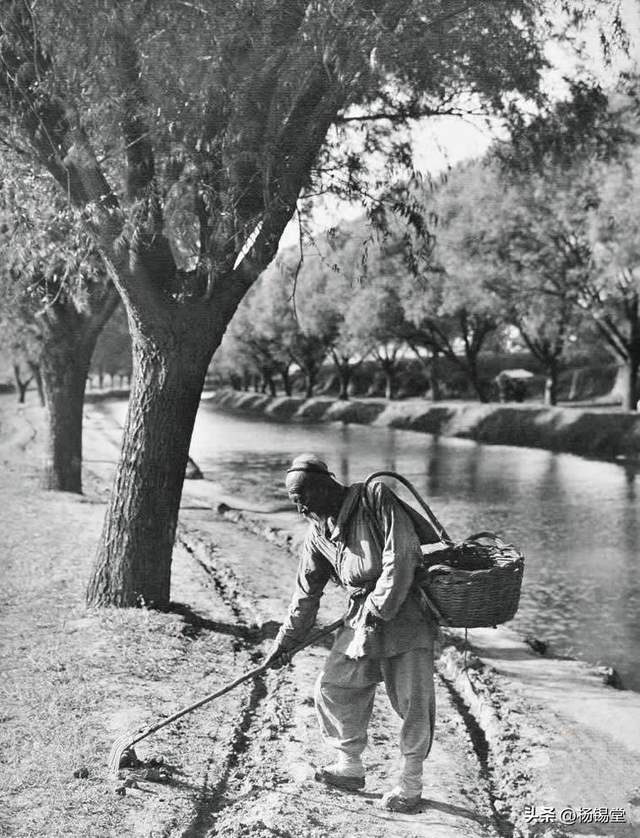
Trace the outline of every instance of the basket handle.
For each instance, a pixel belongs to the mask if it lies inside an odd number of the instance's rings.
[[[488,538],[494,541],[497,546],[506,546],[506,542],[496,534],[492,532],[486,531],[482,531],[469,536],[464,540],[468,542],[471,541],[477,541],[483,538]]]
[[[453,544],[453,541],[435,515],[413,485],[408,479],[397,473],[392,471],[381,470],[371,473],[365,480],[363,484],[363,490],[369,482],[378,477],[385,476],[392,477],[404,485],[414,496],[425,513],[428,520],[438,535],[440,540],[449,544]]]

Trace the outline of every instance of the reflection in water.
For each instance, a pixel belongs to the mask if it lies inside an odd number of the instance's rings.
[[[534,449],[479,445],[473,442],[404,431],[363,426],[279,424],[219,413],[205,401],[197,418],[191,453],[207,478],[253,502],[287,507],[284,474],[292,456],[302,451],[316,451],[345,483],[362,479],[373,470],[397,470],[417,486],[449,533],[457,540],[480,530],[491,530],[518,545],[525,553],[526,563],[521,608],[513,624],[517,630],[547,640],[555,651],[616,666],[626,684],[640,690],[640,603],[639,554],[640,518],[635,490],[637,469]]]
[[[637,467],[626,464],[623,467],[628,489],[627,496],[630,501],[636,500],[636,485]]]
[[[350,464],[349,459],[343,452],[340,456],[339,461],[339,467],[336,473],[337,479],[341,482],[345,484],[349,484],[352,482],[350,476]]]

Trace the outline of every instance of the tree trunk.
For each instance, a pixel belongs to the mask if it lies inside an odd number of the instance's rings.
[[[555,406],[557,403],[558,385],[558,364],[554,361],[546,363],[546,373],[544,397],[544,404],[550,406]]]
[[[269,373],[265,372],[263,375],[263,388],[262,392],[264,393],[268,392],[271,397],[277,397],[277,392],[275,382],[273,376]]]
[[[352,377],[350,365],[341,365],[339,369],[339,381],[340,385],[338,398],[344,401],[349,400],[349,386]]]
[[[434,402],[440,401],[441,397],[440,366],[439,354],[435,353],[430,360],[428,368],[428,377],[431,396],[431,400]]]
[[[317,374],[317,371],[313,369],[306,369],[305,372],[305,396],[308,400],[313,397]]]
[[[439,401],[441,397],[440,366],[439,360],[441,355],[431,348],[429,357],[425,357],[421,354],[417,345],[412,342],[409,345],[417,359],[427,379],[429,392],[431,401]]]
[[[631,359],[625,366],[623,371],[622,402],[621,408],[626,411],[638,411],[638,373],[640,366],[640,359]]]
[[[291,380],[288,368],[281,368],[280,374],[282,379],[284,392],[286,396],[290,397],[292,394],[292,387]]]
[[[123,442],[94,569],[88,586],[87,603],[93,605],[166,607],[170,600],[171,560],[180,502],[192,431],[213,347],[203,347],[202,328],[192,326],[162,342],[147,340],[139,333],[132,334],[135,360],[134,376],[123,437]]]
[[[471,384],[477,395],[478,399],[481,403],[488,403],[488,396],[478,374],[476,363],[476,358],[472,359],[468,358],[466,367],[467,375]]]
[[[339,389],[338,398],[343,401],[349,399],[349,394],[348,389],[353,375],[354,369],[349,359],[342,356],[332,346],[330,353],[338,375]]]
[[[89,367],[98,332],[88,337],[84,334],[76,314],[43,326],[45,334],[42,357],[42,374],[48,430],[42,479],[44,489],[82,493],[82,431],[84,396]]]
[[[395,397],[395,364],[392,362],[383,362],[382,365],[385,378],[385,398],[392,401]]]
[[[18,390],[18,400],[21,405],[25,403],[27,389],[31,380],[31,377],[24,381],[21,376],[19,364],[15,363],[13,366],[14,372],[14,376]]]
[[[352,368],[349,362],[337,364],[339,379],[339,393],[338,398],[341,400],[349,400],[349,394],[348,390],[352,375]]]
[[[571,378],[570,391],[569,389],[568,400],[571,401],[576,401],[579,396],[579,387],[581,374],[582,370],[578,368],[573,370]]]
[[[41,364],[29,360],[29,365],[33,373],[39,397],[40,403],[43,408],[46,404],[46,400],[41,370]]]
[[[105,278],[101,286],[95,285],[80,311],[72,300],[60,300],[48,307],[38,318],[43,338],[40,365],[36,380],[41,376],[48,427],[43,476],[43,485],[45,489],[82,493],[82,429],[84,396],[92,357],[99,334],[117,306],[119,299],[115,286]]]

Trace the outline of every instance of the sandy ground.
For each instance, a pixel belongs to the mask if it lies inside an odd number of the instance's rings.
[[[136,749],[143,766],[122,772],[114,787],[104,767],[113,737],[178,709],[259,664],[288,599],[296,563],[277,519],[220,508],[220,500],[203,481],[186,481],[172,579],[173,616],[141,612],[87,612],[82,603],[84,585],[99,532],[121,433],[101,413],[86,406],[84,497],[41,492],[37,485],[42,415],[35,405],[21,410],[4,396],[0,403],[0,514],[3,554],[2,628],[5,678],[0,729],[6,773],[0,835],[128,835],[203,838],[210,836],[351,837],[582,835],[640,836],[640,696],[603,686],[600,673],[574,662],[542,659],[507,629],[470,632],[471,652],[462,653],[459,636],[448,637],[437,675],[438,716],[436,740],[426,768],[422,810],[410,817],[380,812],[375,803],[391,785],[397,768],[397,721],[380,689],[366,759],[368,771],[366,791],[352,796],[327,789],[313,781],[313,770],[329,757],[318,735],[312,701],[313,684],[328,648],[321,644],[301,653],[289,668],[256,679],[140,743]],[[81,659],[87,700],[76,709],[75,729],[59,712],[67,676]],[[36,728],[41,730],[41,764],[54,744],[62,768],[32,772]],[[338,590],[331,590],[322,606],[322,623],[338,617],[344,604]],[[68,741],[70,729],[83,733],[81,746]],[[85,765],[90,778],[83,783],[72,775]],[[577,817],[573,826],[558,823],[572,811]],[[241,509],[241,499],[223,498],[229,506]]]

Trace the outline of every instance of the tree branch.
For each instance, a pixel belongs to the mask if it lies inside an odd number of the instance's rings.
[[[432,19],[427,22],[428,27],[429,26],[437,25],[466,13],[467,12],[477,7],[477,2],[472,2],[466,4],[451,12]]]
[[[349,116],[345,115],[340,115],[333,121],[337,125],[356,123],[365,123],[378,121],[403,122],[407,120],[438,116],[458,115],[457,109],[452,108],[431,108],[424,106],[419,108],[414,108],[400,109],[396,111],[386,111],[382,112]]]
[[[140,114],[146,99],[141,83],[141,73],[137,51],[129,30],[123,18],[123,12],[120,6],[113,28],[111,40],[113,47],[114,58],[124,94],[124,102],[121,123],[128,165],[127,170],[127,187],[128,197],[133,200],[148,197],[150,187],[155,178],[155,167],[153,151],[148,128]]]

